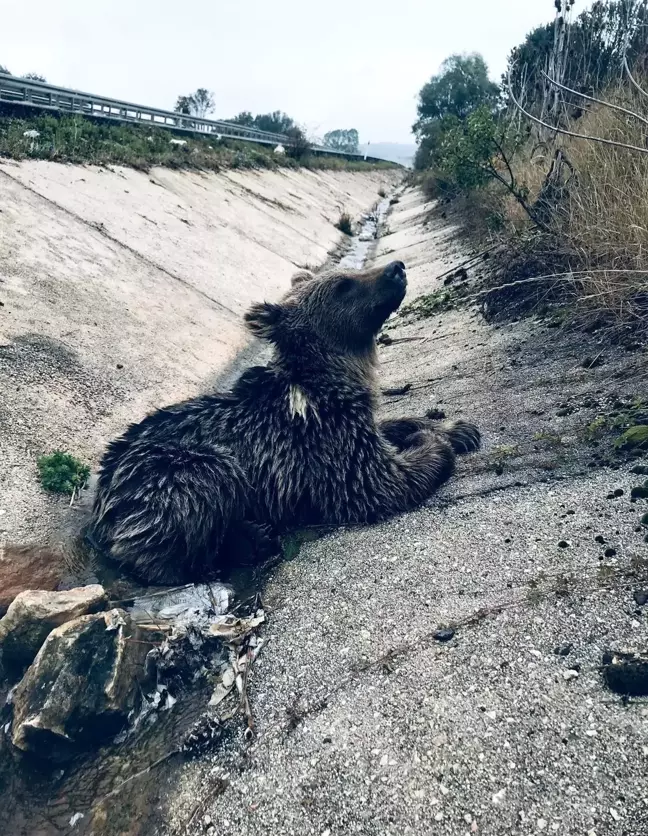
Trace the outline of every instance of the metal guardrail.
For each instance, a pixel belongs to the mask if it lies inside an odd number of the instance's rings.
[[[290,138],[283,134],[267,132],[225,121],[207,119],[126,102],[40,82],[0,73],[0,104],[4,103],[31,108],[76,114],[123,123],[131,123],[158,127],[184,133],[190,132],[199,135],[248,141],[267,145],[290,144]],[[361,154],[350,154],[321,146],[314,145],[311,149],[317,153],[324,153],[352,159],[370,159]]]

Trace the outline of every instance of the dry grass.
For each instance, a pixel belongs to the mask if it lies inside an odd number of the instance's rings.
[[[584,271],[580,278],[582,302],[592,307],[605,309],[624,319],[648,316],[648,155],[584,140],[569,139],[564,148],[574,169],[573,183],[568,187],[565,201],[557,210],[554,222],[563,245],[569,254],[571,262]],[[578,131],[646,147],[647,128],[638,121],[598,106],[579,120]],[[648,111],[641,102],[633,102],[635,108],[642,107],[646,116]]]
[[[505,245],[506,254],[502,271],[497,274],[497,282],[558,273],[558,281],[576,305],[574,314],[588,318],[602,313],[619,321],[643,327],[648,326],[648,155],[590,141],[559,136],[546,142],[530,142],[517,153],[513,161],[516,180],[527,188],[531,205],[538,198],[557,149],[561,148],[569,163],[563,170],[561,198],[551,204],[546,220],[550,232],[530,235],[528,218],[517,202],[495,183],[456,200],[466,228],[483,245],[499,242]],[[648,125],[599,105],[594,105],[569,127],[576,131],[648,148]],[[648,98],[637,98],[627,87],[606,92],[603,98],[630,108],[648,119]]]

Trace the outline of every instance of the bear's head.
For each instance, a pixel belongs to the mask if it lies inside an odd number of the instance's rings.
[[[254,305],[245,316],[246,325],[256,336],[274,343],[283,353],[310,352],[349,354],[364,354],[373,349],[375,338],[387,318],[399,307],[405,296],[407,284],[404,264],[398,260],[382,267],[359,271],[335,269],[319,275],[302,270],[293,277],[291,289],[278,304],[264,303]]]

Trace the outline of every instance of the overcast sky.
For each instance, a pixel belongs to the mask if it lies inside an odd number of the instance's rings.
[[[171,110],[177,96],[203,86],[215,92],[217,118],[228,118],[243,110],[261,112],[282,109],[319,136],[329,129],[357,127],[362,141],[412,142],[410,127],[415,119],[417,92],[446,56],[455,52],[481,51],[496,80],[504,69],[508,52],[536,25],[553,19],[554,0],[320,0],[123,0],[26,0],[15,2],[6,1],[0,14],[0,62],[15,74],[38,71],[52,83]],[[588,5],[587,0],[577,0],[576,12]]]

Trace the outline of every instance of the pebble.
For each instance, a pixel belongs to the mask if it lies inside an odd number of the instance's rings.
[[[620,815],[616,809],[614,808],[610,808],[610,814],[614,821],[617,822],[620,820]]]
[[[648,591],[644,590],[639,590],[634,593],[634,599],[637,605],[641,607],[648,603]]]
[[[604,555],[607,559],[608,558],[615,556],[617,553],[616,549],[615,549],[611,547],[605,550]]]
[[[565,643],[554,648],[554,654],[561,656],[566,656],[570,653],[574,646],[570,643]]]
[[[569,544],[566,540],[560,540],[557,545],[558,545],[559,548],[568,548]]]
[[[538,830],[543,830],[546,828],[548,824],[547,820],[541,818],[537,820],[537,826]]]
[[[562,674],[565,681],[569,681],[575,679],[579,677],[578,671],[570,669],[562,672]]]
[[[496,805],[502,804],[505,799],[506,795],[506,789],[504,788],[492,795],[492,803]]]
[[[434,633],[433,636],[434,639],[440,642],[447,642],[451,640],[455,635],[455,631],[451,628],[442,628]]]

